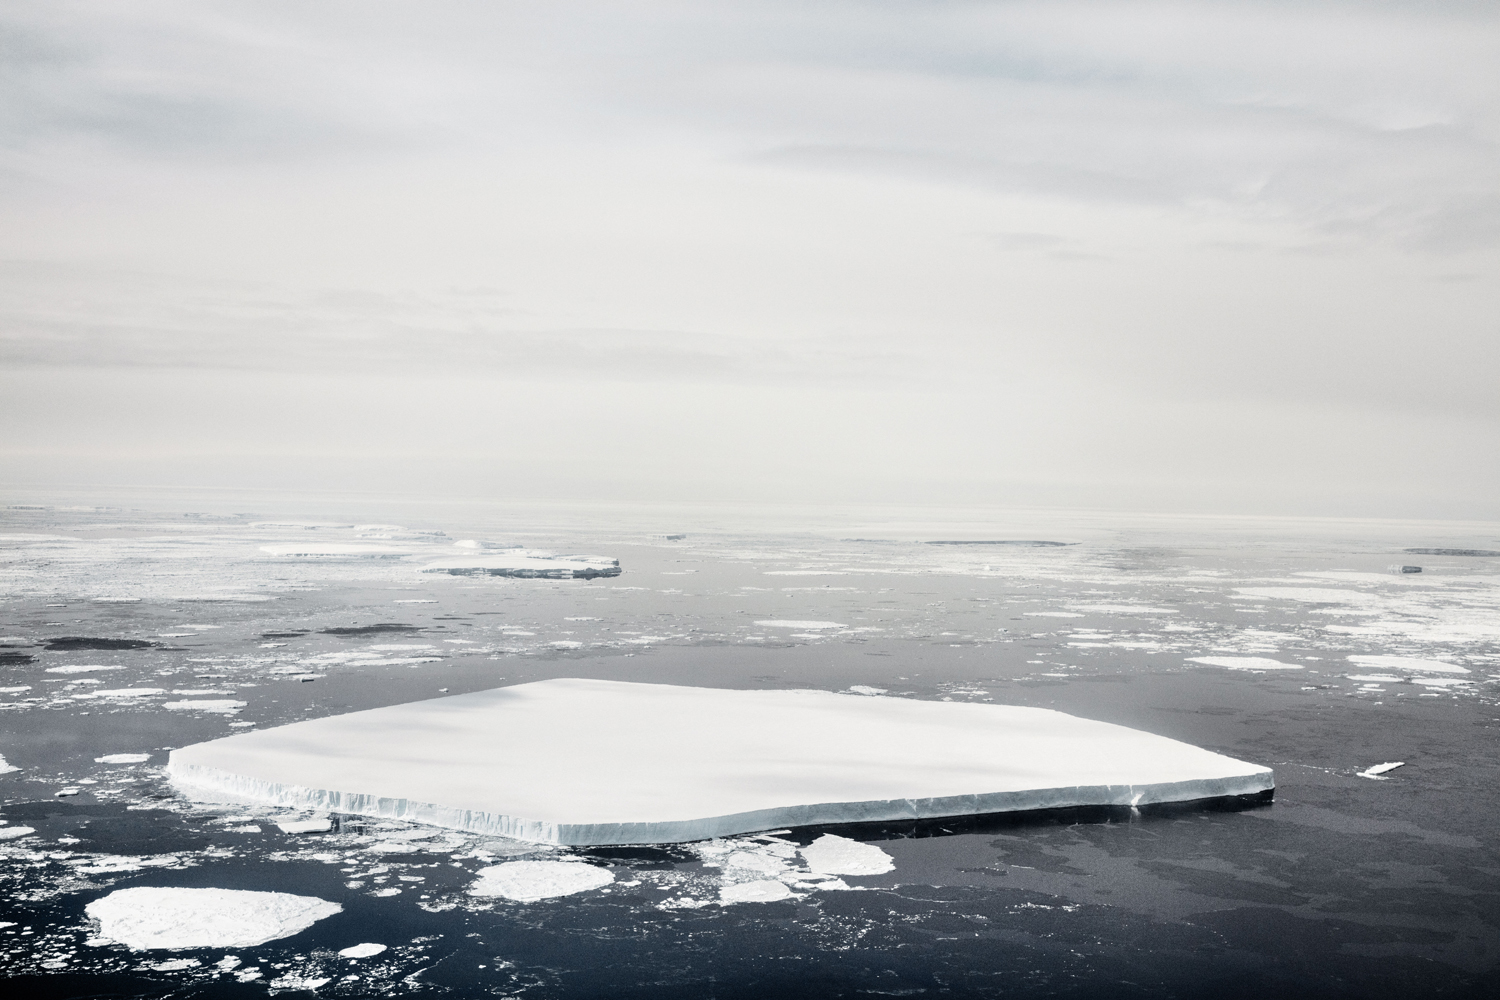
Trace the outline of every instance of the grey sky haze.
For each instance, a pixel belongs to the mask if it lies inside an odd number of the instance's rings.
[[[0,477],[10,482],[387,489],[596,498],[973,501],[1336,514],[1500,517],[1500,6],[1473,3],[437,3],[9,3],[0,14]]]

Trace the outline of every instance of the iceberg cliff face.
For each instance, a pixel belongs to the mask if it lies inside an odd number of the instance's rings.
[[[562,678],[315,720],[173,750],[167,772],[185,792],[197,798],[234,797],[299,807],[396,818],[544,843],[579,845],[682,842],[780,827],[927,818],[1086,805],[1129,806],[1261,793],[1275,787],[1271,770],[1143,732],[1043,709],[840,695],[817,691],[739,691]]]

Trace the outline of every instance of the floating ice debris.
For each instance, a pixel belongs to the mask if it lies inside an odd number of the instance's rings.
[[[794,898],[794,894],[781,880],[759,880],[725,885],[720,889],[720,902],[726,904],[776,901]]]
[[[87,696],[92,697],[112,699],[130,699],[165,694],[164,688],[127,688],[125,689],[103,689],[90,692]]]
[[[111,754],[95,758],[95,762],[114,765],[135,764],[149,760],[152,755],[148,753],[120,753],[118,754]]]
[[[167,771],[188,795],[221,802],[223,794],[307,810],[386,816],[537,842],[581,845],[691,841],[776,827],[932,817],[1085,805],[1127,805],[1263,793],[1275,787],[1271,770],[1140,731],[1039,708],[890,698],[857,698],[818,690],[739,691],[584,679],[555,679],[318,719],[223,738],[172,751]]]
[[[855,694],[867,696],[877,696],[887,694],[889,690],[865,685],[851,685],[848,691]]]
[[[865,875],[882,874],[895,869],[894,860],[878,847],[830,834],[825,834],[800,851],[811,872],[832,875]]]
[[[527,902],[573,894],[602,887],[614,881],[613,873],[604,868],[580,862],[546,861],[512,861],[478,870],[477,879],[468,890],[471,895],[483,897],[502,897],[520,902]]]
[[[340,957],[348,959],[359,959],[372,957],[387,951],[387,946],[379,943],[362,943],[342,949],[337,953]]]
[[[3,755],[0,755],[0,774],[12,773],[21,770],[19,767],[9,764],[6,760]]]
[[[1283,670],[1294,670],[1305,669],[1299,665],[1285,663],[1273,659],[1257,657],[1207,656],[1187,658],[1189,662],[1235,670],[1250,671]]]
[[[248,947],[290,936],[343,909],[339,904],[312,897],[273,892],[203,888],[134,887],[115,891],[85,906],[85,913],[99,924],[99,939],[126,945],[133,950]]]
[[[523,549],[481,550],[472,555],[442,559],[426,564],[422,571],[428,573],[445,573],[454,575],[557,579],[588,579],[619,576],[621,571],[617,560],[602,556],[562,555]]]
[[[1356,776],[1378,780],[1379,776],[1396,769],[1405,766],[1405,762],[1385,762],[1371,767],[1362,772],[1358,772]]]
[[[331,821],[327,816],[309,819],[288,819],[275,821],[277,826],[284,834],[299,834],[324,832],[330,829]]]
[[[1482,557],[1500,557],[1500,551],[1494,550],[1455,548],[1406,548],[1406,552],[1412,554],[1447,556]]]
[[[206,699],[204,700],[187,700],[163,703],[163,707],[168,710],[183,711],[192,710],[223,714],[233,714],[245,707],[247,703],[243,701],[228,699]]]
[[[846,628],[844,624],[835,622],[823,621],[783,620],[761,620],[753,623],[759,626],[768,627],[797,629],[802,630],[818,630]]]
[[[73,674],[120,670],[125,668],[117,665],[67,665],[55,667],[46,668],[45,672],[59,674]]]
[[[35,829],[28,826],[4,826],[0,828],[0,841],[12,840],[21,838],[35,833]]]
[[[1440,661],[1392,655],[1377,654],[1373,655],[1350,655],[1346,659],[1361,666],[1383,669],[1423,673],[1436,673],[1467,674],[1471,672],[1464,667]]]

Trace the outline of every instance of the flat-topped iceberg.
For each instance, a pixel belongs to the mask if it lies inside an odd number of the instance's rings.
[[[172,750],[167,772],[183,791],[199,800],[248,799],[292,807],[396,818],[538,842],[575,845],[682,842],[782,827],[939,817],[1074,806],[1151,804],[1263,793],[1275,787],[1271,770],[1152,734],[1039,708],[860,697],[807,690],[743,691],[581,679],[555,679],[301,722]]]
[[[423,572],[458,575],[556,579],[588,579],[618,576],[621,572],[618,560],[606,557],[578,555],[557,555],[546,552],[516,548],[512,549],[473,549],[459,555],[430,562],[423,566]]]

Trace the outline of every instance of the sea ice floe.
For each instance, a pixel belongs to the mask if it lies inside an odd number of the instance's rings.
[[[795,894],[781,881],[767,879],[723,885],[720,891],[720,902],[725,904],[778,901],[793,898]]]
[[[148,753],[119,753],[106,755],[96,758],[94,762],[115,765],[121,765],[141,763],[148,761],[152,755]]]
[[[328,816],[305,819],[284,819],[275,821],[277,826],[284,834],[300,834],[324,832],[330,829],[331,821]]]
[[[1357,776],[1367,778],[1377,779],[1382,775],[1401,767],[1405,766],[1405,762],[1386,762],[1370,767],[1363,771],[1358,772]]]
[[[812,873],[832,875],[867,875],[882,874],[895,869],[894,859],[878,847],[831,834],[824,834],[807,847],[801,848],[800,853]]]
[[[201,711],[222,714],[233,714],[245,707],[247,703],[243,701],[228,699],[205,699],[201,700],[187,700],[162,703],[164,709],[179,711]]]
[[[536,842],[579,845],[694,841],[776,827],[919,818],[1084,805],[1132,805],[1261,793],[1275,787],[1270,769],[1135,730],[1040,708],[846,695],[808,690],[740,691],[582,679],[555,679],[312,720],[229,737],[172,751],[168,768],[172,780],[189,796],[221,801],[224,795],[299,809],[384,816]]]
[[[468,889],[471,895],[482,897],[501,897],[520,902],[529,902],[568,895],[603,887],[614,881],[613,873],[604,868],[580,862],[520,860],[508,862],[478,870],[475,882]]]
[[[204,888],[135,887],[118,890],[88,904],[84,912],[99,924],[99,940],[123,944],[133,950],[249,947],[296,934],[343,909],[339,904],[313,897],[274,892]]]
[[[0,828],[0,841],[12,840],[21,838],[35,833],[35,829],[28,826],[4,826]]]
[[[342,949],[337,953],[340,957],[348,959],[359,959],[371,957],[381,954],[387,950],[387,946],[379,943],[362,943]]]
[[[19,767],[9,764],[3,755],[0,755],[0,774],[12,773],[21,770]]]
[[[1361,666],[1390,670],[1398,670],[1421,673],[1469,674],[1469,669],[1454,664],[1433,660],[1393,655],[1377,654],[1373,655],[1350,655],[1346,659]]]
[[[73,674],[120,670],[125,668],[117,665],[67,665],[55,667],[46,668],[45,672],[59,674]]]
[[[756,625],[766,627],[785,628],[811,631],[846,628],[845,624],[828,621],[804,620],[760,620],[753,623]]]
[[[1272,659],[1259,657],[1207,656],[1187,658],[1189,662],[1235,670],[1248,671],[1287,670],[1305,669],[1299,665],[1286,663]]]

